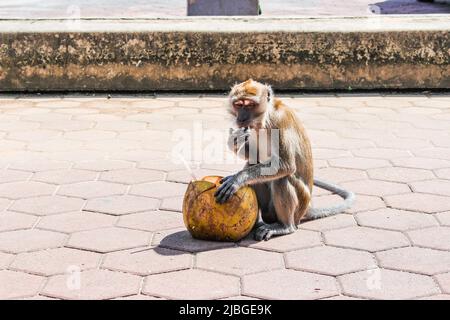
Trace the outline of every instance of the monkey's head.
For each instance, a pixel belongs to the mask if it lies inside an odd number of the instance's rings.
[[[270,86],[265,84],[260,83],[251,79],[247,80],[247,81],[234,85],[231,90],[229,96],[229,103],[230,113],[235,117],[237,127],[243,127],[258,128],[262,127],[267,113],[273,106],[273,92]]]

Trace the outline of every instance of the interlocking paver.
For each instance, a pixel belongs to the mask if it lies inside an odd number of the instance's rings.
[[[100,181],[90,181],[84,182],[62,185],[58,190],[58,194],[86,199],[124,194],[126,190],[126,186],[122,184],[113,183]]]
[[[0,197],[12,199],[28,198],[53,194],[56,189],[57,188],[53,185],[39,182],[28,181],[24,182],[13,182],[2,184],[0,186]]]
[[[33,175],[32,180],[37,181],[60,185],[95,180],[97,176],[96,172],[85,170],[71,169],[66,170],[54,170],[50,171],[38,172]]]
[[[0,252],[0,270],[2,269],[6,269],[12,261],[14,257],[14,255],[10,254],[8,254]]]
[[[116,252],[107,254],[102,264],[103,268],[140,275],[147,275],[168,272],[192,268],[193,258],[190,254],[174,250],[162,248],[148,248],[146,249],[133,249],[125,251]]]
[[[415,192],[423,193],[427,193],[439,195],[442,195],[450,197],[450,180],[442,180],[434,179],[436,180],[431,180],[416,182],[410,184],[412,188]]]
[[[241,275],[284,268],[283,258],[281,254],[277,253],[241,247],[236,247],[234,248],[230,248],[198,253],[196,257],[196,266],[199,268],[229,274]]]
[[[450,273],[446,273],[444,274],[440,274],[435,276],[436,279],[443,292],[446,293],[450,294]]]
[[[151,275],[146,278],[144,286],[142,290],[144,294],[152,295],[172,299],[216,299],[239,295],[239,278],[232,276],[219,274],[207,271],[197,270],[185,270],[180,272]]]
[[[343,289],[343,293],[348,295],[372,299],[410,299],[440,293],[432,278],[427,276],[404,272],[382,269],[374,269],[345,275],[339,277]]]
[[[368,269],[372,269],[377,266],[372,255],[367,252],[326,246],[320,246],[322,247],[317,247],[288,252],[286,255],[286,264],[288,268],[336,276],[342,274]]]
[[[392,248],[408,246],[409,242],[405,236],[399,232],[390,231],[364,227],[351,227],[349,228],[339,229],[327,231],[324,234],[326,244],[340,247],[351,248],[373,252]]]
[[[413,244],[418,246],[425,247],[442,250],[450,250],[450,227],[435,227],[433,228],[429,228],[410,231],[409,230],[408,234]]]
[[[390,167],[388,168],[381,168],[368,170],[368,174],[371,178],[380,180],[396,182],[409,182],[421,180],[431,179],[435,178],[432,172],[428,170],[420,169],[407,168],[397,167]]]
[[[322,243],[321,237],[319,232],[312,231],[303,229],[299,229],[294,233],[281,237],[272,238],[271,241],[262,241],[258,242],[253,239],[252,234],[245,239],[240,242],[240,245],[243,246],[271,251],[281,252],[285,252],[305,248],[321,245]]]
[[[450,210],[450,202],[448,197],[430,194],[414,193],[409,194],[405,194],[388,196],[384,197],[385,200],[388,205],[394,208],[415,211],[423,212],[428,213],[432,213]]]
[[[159,231],[163,230],[179,228],[184,226],[182,214],[178,212],[160,210],[156,211],[145,212],[130,214],[120,217],[117,226],[140,230],[149,231]]]
[[[65,234],[42,230],[31,230],[20,230],[4,232],[0,233],[0,250],[7,252],[14,253],[33,251],[42,249],[59,247],[63,245],[67,237]]]
[[[357,193],[365,195],[382,196],[388,195],[403,194],[407,193],[411,191],[407,185],[399,183],[383,181],[379,180],[361,180],[357,181],[342,183],[342,186]]]
[[[183,196],[187,188],[187,184],[162,181],[160,182],[155,182],[151,183],[139,184],[132,186],[129,192],[131,194],[139,195],[144,196],[156,198],[166,198],[170,197]]]
[[[447,252],[438,250],[434,250],[426,248],[409,247],[407,248],[400,248],[376,253],[378,259],[381,267],[403,271],[407,271],[431,275],[450,271],[450,252]]]
[[[146,246],[150,241],[150,234],[146,232],[114,227],[104,228],[85,231],[76,232],[71,235],[69,240],[67,246],[75,248],[103,253]]]
[[[14,202],[10,209],[16,211],[27,213],[40,216],[50,215],[80,210],[86,201],[76,198],[60,196],[45,196],[43,197],[38,197],[22,199],[18,200]]]
[[[105,270],[90,270],[79,273],[53,276],[50,278],[41,293],[55,298],[68,299],[85,299],[89,300],[110,299],[122,296],[127,296],[137,294],[141,283],[141,278],[137,276],[124,273]],[[74,276],[79,277],[79,283],[76,279],[71,282],[69,276]]]
[[[450,292],[449,252],[450,230],[450,149],[448,127],[450,101],[446,95],[421,95],[340,94],[336,95],[308,95],[283,97],[284,102],[294,107],[312,140],[315,176],[344,186],[357,194],[355,203],[343,214],[301,223],[294,234],[256,243],[251,235],[237,244],[193,239],[185,229],[181,211],[184,192],[192,178],[171,151],[176,142],[171,138],[176,129],[193,131],[195,122],[202,121],[203,128],[227,131],[226,97],[212,96],[205,97],[166,95],[150,98],[142,96],[105,98],[101,96],[93,97],[0,98],[0,148],[3,152],[0,161],[0,269],[1,297],[21,299],[147,299],[176,298],[235,299],[278,298],[295,299],[383,299],[387,298],[448,299]],[[229,175],[242,168],[243,161],[227,164],[190,162],[196,176]],[[314,188],[313,206],[323,206],[340,203],[342,199],[325,190]],[[79,277],[81,288],[72,290]]]
[[[190,234],[184,229],[174,229],[171,230],[156,232],[152,241],[152,245],[167,248],[183,251],[190,252],[201,252],[211,250],[216,250],[221,248],[232,247],[234,246],[234,243],[226,242],[208,241],[193,239]]]
[[[106,181],[127,184],[135,184],[154,181],[163,180],[164,178],[164,173],[160,171],[143,169],[131,168],[132,169],[115,170],[101,173],[100,180]]]
[[[287,299],[285,300],[317,299],[337,295],[338,291],[335,280],[333,277],[304,272],[291,270],[281,270],[279,271],[266,272],[252,275],[243,276],[243,282],[242,293],[248,295],[264,299]]]
[[[120,196],[113,196],[97,198],[89,200],[88,201],[84,209],[84,210],[89,211],[104,213],[115,215],[123,215],[137,212],[148,211],[157,209],[159,204],[159,200],[150,198],[137,196],[127,195],[122,195]]]
[[[80,271],[88,269],[92,269],[97,267],[100,261],[100,255],[96,253],[66,248],[58,248],[18,254],[13,263],[11,264],[10,269],[41,275],[47,276],[59,274],[64,274],[70,271],[71,268],[76,268]]]
[[[25,229],[33,227],[33,226],[37,220],[37,217],[25,214],[14,212],[0,212],[0,232],[5,231],[11,231],[21,229]]]
[[[44,282],[44,278],[39,276],[27,274],[25,273],[6,270],[1,270],[0,273],[0,299],[14,299],[27,297],[36,295]]]
[[[432,216],[427,214],[408,211],[386,208],[373,211],[357,213],[356,218],[360,225],[363,226],[402,231],[405,230],[436,226],[437,222]]]
[[[117,220],[117,217],[109,215],[92,212],[82,211],[75,212],[66,213],[42,217],[37,226],[38,228],[66,233],[71,233],[79,231],[89,230],[114,226]]]

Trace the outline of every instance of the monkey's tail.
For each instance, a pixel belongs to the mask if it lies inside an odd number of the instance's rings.
[[[304,218],[306,220],[312,220],[329,216],[337,214],[342,212],[350,208],[353,203],[355,199],[355,194],[336,185],[318,179],[314,179],[314,185],[318,187],[329,191],[342,197],[345,200],[341,203],[333,206],[320,208],[316,208],[310,207],[307,213]]]

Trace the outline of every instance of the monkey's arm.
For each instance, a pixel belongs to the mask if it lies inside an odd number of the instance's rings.
[[[278,155],[274,155],[267,161],[248,166],[234,175],[228,176],[222,179],[222,184],[215,193],[216,201],[220,203],[225,203],[241,186],[252,184],[276,180],[286,176],[292,175],[296,172],[294,161],[282,161]]]

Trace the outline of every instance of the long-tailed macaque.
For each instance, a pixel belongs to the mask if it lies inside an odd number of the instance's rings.
[[[252,186],[256,192],[260,211],[260,218],[255,227],[255,240],[267,240],[274,236],[289,234],[294,232],[302,219],[309,220],[336,214],[350,207],[354,199],[354,194],[334,185],[313,178],[313,160],[310,142],[304,128],[293,111],[276,98],[270,86],[250,79],[233,87],[229,95],[229,111],[235,118],[237,129],[230,129],[229,146],[234,152],[246,159],[247,163],[243,169],[235,174],[223,178],[215,196],[219,204],[227,201],[241,186],[248,185]],[[328,190],[341,196],[344,200],[341,204],[327,208],[312,208],[311,203],[313,185]],[[250,149],[255,145],[260,149],[262,141],[266,141],[266,151],[257,150],[256,156],[252,157]]]

